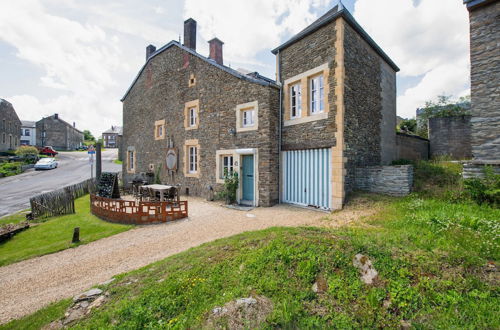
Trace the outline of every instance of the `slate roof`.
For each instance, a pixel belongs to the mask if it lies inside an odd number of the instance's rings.
[[[121,135],[123,130],[123,127],[119,126],[112,126],[111,128],[103,132],[103,134],[116,134]]]
[[[47,118],[51,118],[59,121],[73,129],[82,134],[84,133],[69,123],[61,119],[59,115],[58,118],[55,118],[55,115],[52,115],[44,118],[43,118],[39,121],[37,123],[42,121],[46,119]]]
[[[243,74],[235,70],[224,65],[220,65],[213,60],[208,58],[185,46],[176,41],[172,40],[152,54],[144,64],[121,100],[123,102],[143,71],[147,65],[152,59],[168,49],[175,46],[187,52],[212,65],[240,79],[259,84],[265,86],[271,86],[276,88],[280,88],[279,87],[274,80],[265,77],[260,75],[256,77]]]
[[[314,22],[280,46],[272,50],[272,53],[275,54],[312,33],[329,23],[334,21],[340,17],[344,18],[350,25],[373,49],[397,72],[400,70],[399,68],[379,46],[375,42],[361,26],[357,22],[347,9],[341,5],[337,5],[330,10]]]
[[[492,3],[499,0],[464,0],[463,3],[467,5],[466,6],[469,11],[472,10],[476,9],[476,8],[487,4]]]
[[[23,127],[29,127],[34,128],[36,125],[36,121],[29,121],[21,120],[22,126]]]

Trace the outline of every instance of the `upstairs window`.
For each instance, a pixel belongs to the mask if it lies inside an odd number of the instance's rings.
[[[255,112],[253,108],[249,109],[246,109],[242,111],[242,121],[243,127],[250,127],[254,126],[254,112]]]
[[[189,146],[189,173],[192,174],[196,174],[198,171],[198,150],[196,146]]]
[[[249,103],[240,104],[236,106],[236,132],[244,132],[258,130],[258,101],[248,102]]]
[[[310,113],[313,114],[319,113],[324,111],[324,92],[323,79],[323,75],[319,75],[310,79]]]
[[[128,151],[128,167],[129,171],[134,171],[135,169],[135,152],[133,151]]]
[[[24,131],[24,135],[26,136],[30,136],[30,130],[29,129],[25,129]]]
[[[185,103],[184,110],[184,126],[186,130],[198,129],[200,121],[199,114],[200,116],[200,109],[199,100],[194,100],[189,102]]]
[[[290,88],[290,114],[291,118],[297,118],[301,117],[302,106],[302,102],[301,87],[300,83],[299,83],[292,85]]]
[[[164,129],[165,124],[165,120],[157,120],[159,121],[155,121],[154,135],[156,140],[164,139],[165,137],[165,131],[164,133],[165,127]],[[114,140],[114,135],[109,135],[109,140]]]
[[[197,123],[197,111],[195,107],[191,107],[193,108],[189,108],[189,126],[191,127],[195,127]]]

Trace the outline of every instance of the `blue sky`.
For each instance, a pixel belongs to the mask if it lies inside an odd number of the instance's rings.
[[[43,116],[58,113],[69,122],[75,121],[79,129],[90,129],[96,136],[112,125],[121,125],[122,119],[120,99],[144,62],[145,48],[150,42],[158,47],[182,35],[183,21],[190,16],[198,21],[197,50],[204,55],[209,54],[207,41],[216,36],[224,41],[224,59],[226,65],[258,72],[270,77],[275,78],[275,59],[270,50],[285,41],[334,6],[338,0],[125,0],[17,0],[0,2],[0,97],[12,102],[22,120],[38,120]],[[468,15],[460,0],[343,0],[344,5],[372,37],[401,68],[398,78],[398,115],[412,118],[417,107],[443,93],[457,97],[469,94],[469,62]]]

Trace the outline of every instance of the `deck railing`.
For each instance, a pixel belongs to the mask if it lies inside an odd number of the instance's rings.
[[[101,197],[92,194],[90,195],[91,203],[91,213],[104,220],[117,223],[128,224],[135,224],[140,225],[145,224],[162,223],[184,218],[188,217],[188,201],[170,202],[171,201],[162,202],[140,202],[117,199],[113,199]]]

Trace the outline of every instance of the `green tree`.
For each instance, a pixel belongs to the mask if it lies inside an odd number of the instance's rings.
[[[417,129],[417,123],[416,119],[404,119],[400,124],[398,128],[398,131],[403,132],[416,133]]]
[[[89,130],[84,130],[83,132],[84,136],[84,140],[89,141],[95,141],[95,138]]]

